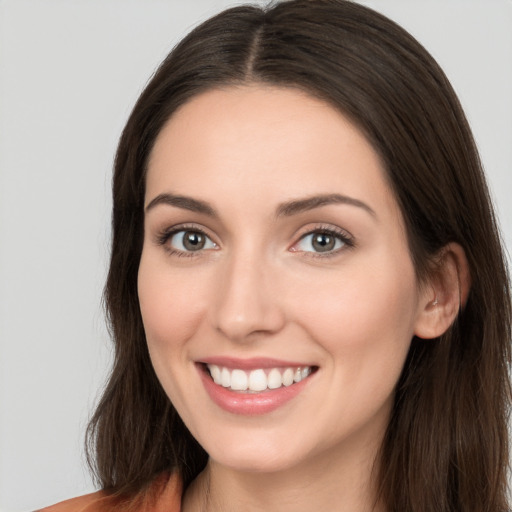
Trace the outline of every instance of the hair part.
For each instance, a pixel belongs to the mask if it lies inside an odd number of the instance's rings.
[[[361,129],[380,156],[404,218],[411,254],[420,282],[429,278],[436,255],[450,242],[457,242],[466,252],[472,283],[468,299],[451,328],[437,339],[427,341],[414,338],[396,391],[394,408],[375,468],[380,495],[388,509],[416,512],[478,512],[507,510],[508,421],[511,308],[509,280],[496,222],[478,153],[468,124],[458,100],[444,73],[421,45],[394,22],[365,7],[345,0],[291,0],[267,7],[237,7],[226,10],[194,29],[165,59],[137,101],[121,137],[115,161],[113,181],[112,254],[104,297],[115,350],[114,368],[88,429],[89,459],[102,488],[124,495],[136,495],[162,471],[179,471],[186,486],[206,465],[207,455],[185,427],[156,378],[147,349],[137,293],[137,273],[142,250],[146,167],[156,138],[173,113],[195,95],[220,87],[258,83],[272,86],[298,88],[332,105]]]

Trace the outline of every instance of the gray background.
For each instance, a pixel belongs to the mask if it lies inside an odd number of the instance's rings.
[[[177,40],[199,21],[235,2],[227,0],[0,0],[0,511],[9,512],[29,510],[95,489],[85,468],[82,451],[84,428],[105,377],[111,356],[101,305],[101,293],[108,255],[111,163],[119,134],[133,104],[153,70]],[[439,60],[459,94],[471,122],[486,167],[508,247],[512,244],[512,0],[375,0],[362,2],[392,17],[413,33]]]

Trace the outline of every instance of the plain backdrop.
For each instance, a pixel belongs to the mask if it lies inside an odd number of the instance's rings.
[[[26,511],[95,489],[85,466],[82,447],[85,426],[107,373],[112,354],[101,308],[101,293],[108,259],[111,166],[117,140],[133,104],[148,78],[173,45],[197,23],[234,2],[227,0],[0,0],[0,511],[6,512]],[[441,63],[459,95],[472,125],[488,175],[508,248],[512,248],[512,0],[376,0],[362,2],[394,18],[420,40]]]

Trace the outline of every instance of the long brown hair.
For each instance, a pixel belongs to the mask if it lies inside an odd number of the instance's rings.
[[[499,235],[479,157],[466,118],[448,80],[435,61],[415,39],[389,19],[365,7],[346,0],[291,0],[263,8],[246,6],[226,10],[193,30],[165,59],[137,101],[118,145],[113,181],[113,237],[110,269],[105,290],[105,301],[115,347],[114,366],[102,398],[88,428],[90,455],[101,487],[129,496],[142,491],[161,471],[178,471],[187,485],[205,465],[208,456],[191,436],[158,382],[149,359],[137,296],[137,275],[143,240],[143,209],[145,190],[145,171],[151,149],[164,124],[178,107],[204,90],[235,84],[258,83],[299,88],[331,104],[358,125],[380,155],[404,217],[411,254],[420,280],[428,275],[432,257],[450,241],[462,245],[468,259],[472,284],[467,303],[450,329],[436,340],[414,339],[397,388],[394,408],[381,450],[377,473],[380,495],[390,511],[433,512],[505,511],[508,457],[507,415],[510,398],[509,368],[511,331],[510,287]]]

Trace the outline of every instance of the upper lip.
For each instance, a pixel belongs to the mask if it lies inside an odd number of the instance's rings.
[[[245,370],[264,369],[282,367],[303,367],[311,367],[315,365],[308,363],[264,357],[244,358],[244,359],[232,357],[214,356],[196,361],[199,363],[216,365],[222,367]]]

